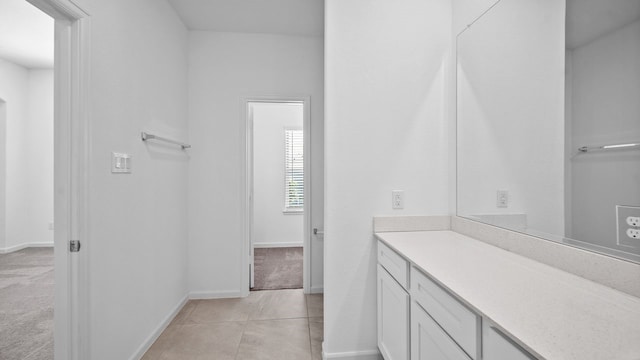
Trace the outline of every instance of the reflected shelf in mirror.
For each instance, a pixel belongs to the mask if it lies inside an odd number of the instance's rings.
[[[578,151],[584,153],[596,151],[617,150],[629,150],[640,149],[640,141],[635,143],[628,143],[608,145],[598,146],[584,146],[579,148]]]

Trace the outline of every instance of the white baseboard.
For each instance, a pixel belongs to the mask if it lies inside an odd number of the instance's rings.
[[[373,350],[357,351],[346,352],[334,353],[328,353],[324,351],[324,342],[323,345],[323,351],[322,356],[323,360],[333,359],[350,360],[382,360],[383,358],[379,351],[377,349]]]
[[[310,294],[320,294],[324,293],[324,288],[322,287],[311,287],[310,292]]]
[[[301,242],[255,242],[257,243],[253,243],[253,247],[256,248],[273,248],[292,247],[303,247],[303,243]]]
[[[149,336],[138,349],[130,359],[133,360],[140,360],[158,338],[167,327],[188,301],[188,295],[185,295],[174,308],[161,322],[155,330]]]
[[[31,247],[53,247],[54,243],[53,242],[49,242],[43,243],[34,242],[32,243],[26,243],[4,248],[0,248],[0,254],[5,254],[10,253]]]
[[[189,299],[193,300],[212,299],[234,298],[238,298],[243,297],[240,291],[193,291],[189,293]]]

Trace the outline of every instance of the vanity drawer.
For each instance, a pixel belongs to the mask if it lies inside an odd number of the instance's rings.
[[[454,360],[469,360],[469,357],[438,325],[420,306],[413,302],[411,310],[412,314],[411,319],[411,360],[431,360],[435,359]]]
[[[407,289],[408,287],[409,265],[407,261],[390,248],[383,243],[379,241],[377,251],[379,264],[383,266],[403,288]]]
[[[536,358],[525,350],[501,331],[488,321],[483,321],[483,358],[489,360],[536,360]]]
[[[412,267],[411,270],[411,295],[414,300],[427,311],[427,312],[448,334],[473,360],[480,359],[479,352],[480,347],[479,336],[480,317],[457,300],[445,290],[431,280],[417,269]]]

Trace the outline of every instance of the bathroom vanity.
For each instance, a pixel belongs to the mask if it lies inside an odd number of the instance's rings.
[[[639,112],[640,76],[640,1],[524,0],[495,0],[477,4],[477,16],[455,31],[455,86],[456,154],[455,213],[454,217],[387,217],[373,219],[377,245],[378,348],[386,360],[448,359],[453,360],[640,360],[640,243],[639,239],[640,195],[637,184],[640,173],[640,132]]]
[[[640,299],[616,290],[450,230],[435,231],[377,232],[378,346],[385,360],[418,359],[486,360],[555,359],[571,360],[640,359]]]

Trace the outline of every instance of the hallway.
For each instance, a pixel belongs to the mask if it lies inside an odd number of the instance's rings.
[[[144,356],[143,360],[196,359],[211,359],[222,360],[229,359],[248,360],[269,359],[286,360],[320,360],[323,329],[323,294],[305,295],[301,289],[251,292],[249,296],[244,298],[205,300],[190,300]]]

